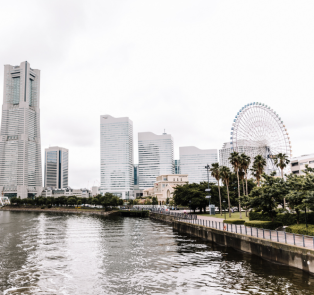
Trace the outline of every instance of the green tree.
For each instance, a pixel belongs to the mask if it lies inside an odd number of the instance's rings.
[[[249,168],[251,162],[251,158],[244,153],[243,152],[240,156],[241,160],[241,167],[244,172],[245,176],[246,186],[246,193],[242,193],[245,195],[245,194],[247,195],[249,194],[248,187],[247,172]]]
[[[221,178],[223,182],[227,189],[228,202],[229,216],[230,217],[231,217],[230,202],[229,189],[229,185],[231,174],[231,172],[229,168],[225,166],[221,166],[220,171]]]
[[[212,176],[217,180],[219,196],[219,202],[220,214],[222,217],[222,207],[221,200],[220,185],[220,181],[221,177],[220,174],[220,170],[219,163],[214,163],[210,166],[212,166],[210,169],[211,173],[211,177]]]
[[[266,165],[266,160],[261,155],[257,155],[254,159],[252,171],[253,172],[253,176],[255,176],[258,186],[260,186],[260,183],[261,177],[264,171],[264,169]]]
[[[152,205],[158,205],[158,201],[157,197],[152,197]]]
[[[290,162],[290,161],[287,155],[282,153],[278,153],[280,154],[277,154],[274,158],[275,165],[279,168],[280,168],[281,172],[281,177],[284,178],[283,171]]]
[[[240,196],[240,192],[239,175],[239,170],[241,167],[241,158],[238,152],[232,152],[230,155],[229,160],[231,164],[232,165],[235,172],[236,172],[238,184],[238,197],[239,205],[240,219],[242,219],[241,205]]]
[[[77,203],[77,198],[74,196],[72,196],[68,198],[67,201],[67,205],[70,206],[75,206]]]

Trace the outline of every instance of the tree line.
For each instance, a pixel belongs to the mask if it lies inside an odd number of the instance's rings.
[[[221,166],[217,163],[212,164],[210,170],[211,175],[216,179],[217,183],[209,183],[211,197],[210,202],[219,208],[220,213],[222,216],[222,209],[227,209],[222,207],[222,199],[227,200],[229,215],[231,218],[231,210],[232,206],[237,206],[239,209],[241,219],[242,217],[242,208],[246,210],[252,208],[253,204],[247,201],[252,199],[256,193],[256,190],[252,193],[255,187],[261,187],[261,183],[262,179],[268,179],[264,171],[266,165],[266,161],[264,157],[258,154],[254,159],[251,166],[251,158],[244,153],[232,152],[229,158],[230,163],[233,168],[233,172],[226,166]],[[198,207],[201,213],[203,208],[206,213],[206,207],[209,201],[205,198],[206,194],[205,190],[209,184],[206,181],[199,184],[194,183],[176,187],[173,196],[174,202],[178,205],[188,206],[195,211]],[[283,170],[290,162],[288,158],[285,154],[280,153],[277,155],[272,157],[276,166],[281,170],[281,178],[284,182],[283,174]],[[285,197],[281,199],[277,201],[284,206],[285,201]],[[249,172],[252,176],[252,178],[248,178]]]
[[[49,206],[73,206],[84,205],[82,206],[89,205],[94,205],[101,206],[105,208],[110,207],[114,207],[118,206],[123,205],[123,200],[116,196],[110,193],[106,193],[105,195],[98,195],[94,197],[90,197],[88,198],[84,197],[68,196],[70,197],[64,196],[56,197],[44,197],[40,196],[33,199],[28,198],[22,199],[15,197],[11,198],[11,204],[15,204],[19,205],[24,204],[28,205]]]

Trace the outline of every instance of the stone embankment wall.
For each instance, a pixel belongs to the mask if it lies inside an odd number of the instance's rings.
[[[218,244],[234,248],[238,250],[262,257],[263,259],[297,268],[314,274],[314,251],[309,249],[263,239],[252,237],[245,235],[227,232],[207,227],[178,221],[172,216],[154,213],[150,213],[150,218],[171,223],[172,223],[174,230],[210,241],[212,241]]]
[[[1,208],[0,207],[0,211],[4,211],[23,212],[30,212],[57,213],[64,213],[83,214],[90,214],[103,215],[103,216],[119,214],[118,211],[109,211],[107,212],[98,210],[86,209],[79,210],[79,209],[60,208],[56,209],[52,208],[47,209],[33,208],[16,208],[8,206],[6,206]]]

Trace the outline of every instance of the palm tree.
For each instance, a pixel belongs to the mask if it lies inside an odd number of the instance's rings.
[[[287,155],[282,153],[278,153],[274,158],[274,161],[276,166],[281,169],[281,175],[282,179],[284,178],[283,175],[283,170],[290,162]],[[285,208],[286,206],[286,202],[284,197],[284,202],[283,207]]]
[[[261,176],[262,175],[264,171],[264,167],[266,166],[266,161],[263,156],[259,155],[257,155],[254,159],[253,166],[253,170],[252,168],[253,174],[256,178],[258,185],[259,186],[260,186],[260,182]]]
[[[239,205],[240,219],[242,219],[241,207],[240,198],[240,192],[239,175],[239,170],[241,166],[241,159],[238,152],[232,152],[230,155],[229,160],[233,168],[237,175],[238,185],[238,193]]]
[[[227,188],[228,202],[229,213],[229,217],[231,217],[230,203],[229,190],[229,184],[231,173],[230,169],[229,168],[225,166],[221,166],[220,168],[220,172],[221,178],[224,184]]]
[[[219,182],[221,178],[220,171],[219,163],[215,163],[211,165],[212,167],[210,169],[211,173],[211,177],[212,176],[217,180],[218,186],[219,195],[220,209],[220,214],[222,217],[222,210],[221,199],[220,188],[220,184]]]
[[[287,155],[282,153],[280,153],[274,157],[274,161],[276,166],[281,169],[281,176],[283,179],[283,169],[286,168],[287,164],[291,163],[290,162],[290,160],[289,160]]]
[[[248,192],[247,175],[247,171],[249,167],[251,162],[251,158],[244,153],[243,153],[240,155],[241,159],[241,166],[245,174],[246,188],[246,194],[247,196],[249,192]]]

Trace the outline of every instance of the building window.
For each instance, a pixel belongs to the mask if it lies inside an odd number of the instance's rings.
[[[298,162],[294,162],[296,163],[292,163],[291,166],[297,166],[298,164]]]
[[[304,163],[300,163],[300,166],[307,164],[307,162],[302,162]]]
[[[13,99],[13,103],[14,105],[19,104],[20,96],[20,77],[15,77],[14,79],[13,77],[12,93]]]
[[[292,171],[293,174],[299,174],[299,170],[295,170],[297,171]]]
[[[309,161],[309,164],[313,164],[314,162],[314,161]]]

